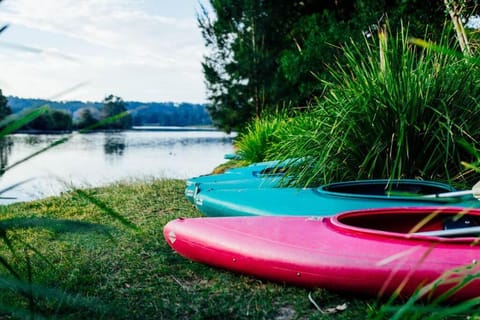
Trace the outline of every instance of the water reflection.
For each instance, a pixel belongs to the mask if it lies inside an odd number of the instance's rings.
[[[12,151],[13,143],[11,137],[7,136],[5,137],[0,138],[0,175],[3,175],[5,169],[8,165],[8,163],[9,157]]]
[[[126,147],[125,139],[125,135],[121,133],[105,133],[104,140],[104,151],[107,156],[107,159],[112,160],[112,158],[118,158],[122,156]]]
[[[2,197],[16,197],[16,201],[26,201],[60,193],[75,187],[87,187],[100,186],[116,181],[158,178],[167,178],[184,179],[194,176],[210,173],[214,167],[225,161],[223,155],[233,152],[232,136],[221,132],[156,132],[127,131],[116,133],[106,133],[76,134],[67,142],[50,149],[7,171],[0,178],[0,191],[22,181],[29,181],[1,195],[1,204],[6,204]],[[0,167],[4,168],[32,154],[58,140],[60,136],[44,134],[40,135],[13,134],[0,141]]]
[[[24,139],[24,143],[28,145],[32,145],[32,146],[40,144],[42,141],[42,137],[41,135],[37,135],[33,134],[34,135],[25,135]]]

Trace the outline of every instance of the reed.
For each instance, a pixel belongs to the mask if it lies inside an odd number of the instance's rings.
[[[287,114],[280,111],[272,114],[267,114],[262,117],[255,118],[249,123],[244,131],[240,133],[234,144],[238,154],[244,162],[249,163],[261,162],[271,159],[272,155],[270,153],[271,146],[281,142],[282,137],[279,136],[279,132],[281,128],[289,125]]]
[[[472,184],[475,177],[466,174],[461,162],[474,160],[472,154],[462,146],[466,144],[477,146],[480,135],[480,110],[478,99],[480,95],[479,66],[467,59],[412,45],[409,41],[410,37],[406,27],[394,35],[388,28],[375,39],[367,39],[361,44],[351,43],[344,46],[345,65],[338,64],[330,70],[333,81],[324,81],[328,89],[324,97],[319,99],[314,110],[295,120],[295,126],[283,127],[278,144],[269,152],[278,159],[302,157],[307,158],[306,165],[292,169],[292,174],[298,177],[303,185],[317,184],[348,179],[373,178],[420,178],[446,181]],[[438,44],[445,47],[449,36],[445,31],[444,43]]]

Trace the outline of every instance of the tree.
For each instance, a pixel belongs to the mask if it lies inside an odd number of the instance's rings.
[[[216,126],[228,131],[239,129],[251,117],[260,115],[267,107],[273,105],[276,100],[271,94],[270,89],[278,64],[277,59],[279,54],[284,47],[283,41],[291,22],[297,20],[299,1],[284,0],[275,2],[252,0],[235,1],[227,0],[211,0],[210,3],[214,10],[216,17],[212,18],[204,7],[197,19],[207,46],[211,49],[212,54],[206,57],[202,65],[207,86],[208,94],[211,104],[208,109]]]
[[[210,0],[211,10],[203,8],[197,19],[206,45],[210,50],[202,64],[210,104],[208,109],[214,123],[218,127],[226,131],[241,130],[250,119],[267,111],[283,108],[289,109],[307,106],[324,92],[321,80],[328,75],[327,68],[342,56],[340,48],[348,39],[358,39],[383,17],[388,16],[393,23],[392,30],[399,28],[402,23],[409,23],[413,35],[424,37],[427,23],[434,25],[433,30],[441,30],[445,17],[444,7],[435,0],[401,0],[365,1],[329,0],[325,1],[305,0],[282,0],[278,1],[254,0]]]
[[[0,120],[4,119],[4,118],[12,113],[12,111],[10,107],[8,106],[8,102],[7,98],[3,95],[1,88],[0,90]]]
[[[124,101],[119,97],[112,95],[110,95],[103,100],[103,107],[101,111],[101,116],[103,120],[107,120],[107,122],[104,126],[104,128],[109,129],[126,129],[131,128],[133,122],[132,117],[127,111],[126,105]]]
[[[50,113],[51,121],[51,125],[50,130],[72,130],[73,126],[73,122],[72,117],[70,113],[64,110],[61,110],[53,109],[48,113]]]
[[[25,128],[28,129],[38,130],[57,131],[67,131],[72,130],[73,126],[73,121],[71,116],[69,112],[64,110],[53,109],[49,106],[47,111],[27,124]]]
[[[86,107],[78,110],[77,114],[77,118],[75,126],[79,129],[83,129],[93,125],[99,121],[98,117],[95,116],[94,113],[91,108]]]

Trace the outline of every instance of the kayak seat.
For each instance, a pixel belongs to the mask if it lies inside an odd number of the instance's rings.
[[[440,215],[430,219],[427,224],[423,224],[422,222],[429,213],[421,214],[409,215],[408,218],[404,215],[400,215],[394,212],[389,214],[369,215],[359,215],[341,216],[339,221],[347,225],[368,229],[372,229],[382,231],[401,233],[405,233],[406,234],[417,228],[417,226],[422,225],[421,231],[425,231],[442,230],[445,218]]]
[[[395,195],[402,196],[410,195],[410,196],[435,194],[447,192],[452,190],[433,185],[429,186],[425,185],[421,185],[414,183],[403,182],[401,183],[394,183],[390,184],[384,183],[347,184],[333,184],[325,188],[325,191],[351,194],[389,196]]]
[[[422,232],[457,229],[480,226],[480,216],[470,214],[456,215],[441,212],[437,215],[430,217],[431,211],[426,211],[422,213],[405,216],[407,215],[398,214],[393,211],[391,213],[387,213],[372,215],[353,214],[340,216],[339,221],[344,224],[367,229],[373,229],[383,231],[402,233],[410,233],[413,229],[416,232]],[[477,236],[479,232],[474,232],[471,236]],[[424,222],[428,217],[428,223]]]
[[[468,215],[463,215],[460,217],[453,217],[449,218],[444,221],[443,229],[446,230],[456,229],[463,228],[478,226],[480,225],[479,217]]]

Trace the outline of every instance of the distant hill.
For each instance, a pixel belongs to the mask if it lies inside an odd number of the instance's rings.
[[[204,104],[161,102],[153,102],[147,103],[131,101],[124,101],[128,110],[132,110],[133,122],[134,126],[148,125],[171,126],[212,126],[212,121]],[[69,112],[75,120],[79,110],[86,108],[100,110],[103,106],[102,102],[63,101],[53,101],[38,99],[31,99],[8,96],[8,103],[14,114],[28,108],[35,108],[46,104],[55,109],[64,110]]]

